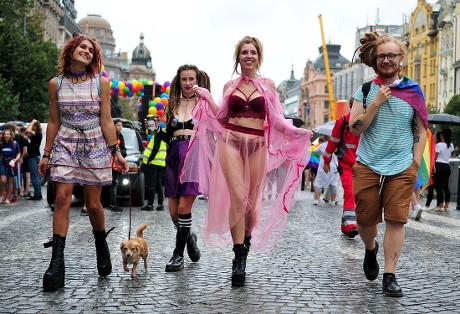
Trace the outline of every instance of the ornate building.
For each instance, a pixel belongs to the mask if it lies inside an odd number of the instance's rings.
[[[423,91],[427,106],[431,106],[435,109],[440,110],[437,99],[438,77],[439,72],[438,43],[439,36],[437,26],[440,6],[436,5],[435,10],[433,5],[429,4],[424,0],[418,0],[416,9],[412,12],[411,17],[408,39],[408,46],[403,73],[419,83]]]
[[[71,38],[74,32],[81,32],[81,30],[75,21],[77,17],[77,13],[74,7],[75,0],[49,0],[47,1],[36,1],[34,11],[43,14],[45,18],[43,22],[44,36],[44,40],[54,42],[58,48],[62,47],[69,38]]]
[[[128,68],[127,75],[127,80],[147,80],[156,81],[156,73],[152,66],[152,60],[149,49],[144,45],[144,36],[142,32],[140,35],[140,42],[138,46],[133,50],[132,55],[131,63]]]
[[[289,79],[281,82],[277,88],[279,94],[280,102],[283,106],[285,115],[293,117],[302,117],[298,114],[300,106],[300,93],[299,89],[300,85],[300,80],[295,79],[293,66],[291,70],[291,75]]]
[[[103,64],[111,79],[123,80],[122,72],[121,68],[119,55],[115,53],[115,37],[114,39],[110,23],[100,15],[94,14],[88,14],[87,16],[79,20],[78,24],[82,31],[84,33],[96,38],[100,45],[103,53]]]
[[[453,66],[454,60],[454,37],[455,39],[454,19],[456,19],[454,15],[455,1],[451,0],[442,0],[438,2],[441,7],[440,14],[438,19],[439,41],[439,72],[437,87],[438,85],[437,96],[437,107],[442,111],[451,98],[455,95],[454,84],[455,71]]]
[[[301,84],[301,96],[300,100],[301,106],[300,116],[306,123],[307,128],[313,128],[326,122],[329,121],[330,113],[330,108],[327,84],[327,79],[325,71],[324,55],[322,46],[320,46],[319,51],[320,55],[314,62],[308,60],[304,69],[304,75]],[[328,53],[332,85],[334,82],[335,72],[339,71],[349,64],[350,61],[341,55],[340,52],[341,45],[331,44],[327,44],[326,47]]]

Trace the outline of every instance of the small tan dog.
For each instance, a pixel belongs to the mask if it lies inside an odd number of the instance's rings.
[[[123,267],[125,271],[130,271],[126,264],[133,264],[131,276],[134,278],[137,274],[137,267],[141,257],[144,261],[144,267],[146,271],[147,269],[148,245],[146,241],[143,237],[143,231],[147,228],[147,224],[142,224],[137,227],[136,232],[137,237],[122,241],[120,245],[121,253],[122,253]]]

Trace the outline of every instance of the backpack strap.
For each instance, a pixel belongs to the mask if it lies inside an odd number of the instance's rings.
[[[96,74],[95,76],[97,89],[98,91],[98,92],[99,97],[101,93],[100,89],[100,85],[99,74]]]
[[[363,99],[363,106],[366,107],[366,102],[368,94],[369,93],[372,82],[373,81],[368,81],[370,82],[366,82],[362,85]]]
[[[62,78],[60,77],[62,76],[57,76],[57,85],[56,100],[58,104],[59,85],[60,86]]]

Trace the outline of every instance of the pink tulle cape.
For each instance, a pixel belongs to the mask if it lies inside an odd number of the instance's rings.
[[[283,109],[273,83],[269,79],[260,78],[252,81],[260,93],[264,96],[266,105],[266,115],[264,133],[267,156],[262,194],[255,207],[257,220],[252,231],[252,249],[259,251],[266,251],[275,245],[283,232],[287,218],[288,211],[292,208],[295,202],[295,194],[299,189],[302,173],[310,157],[310,145],[311,131],[299,129],[293,125],[292,120],[284,118]],[[208,101],[205,97],[199,99],[193,111],[195,129],[195,133],[190,141],[181,177],[181,182],[198,182],[201,194],[209,195],[207,217],[202,234],[207,246],[229,246],[232,242],[230,228],[234,220],[229,221],[230,198],[228,188],[219,162],[218,149],[224,127],[219,121],[226,121],[228,109],[228,100],[238,86],[243,77],[238,77],[225,92],[220,102],[219,109],[216,115],[211,111]]]

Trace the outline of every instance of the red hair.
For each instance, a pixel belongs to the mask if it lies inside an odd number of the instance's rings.
[[[70,66],[72,55],[78,45],[84,40],[88,40],[92,44],[93,48],[93,57],[90,63],[86,68],[86,70],[89,74],[93,76],[101,72],[102,63],[102,59],[101,50],[100,46],[95,39],[83,34],[76,34],[73,38],[69,39],[62,49],[59,58],[58,63],[58,67],[59,75],[68,76],[70,75]]]

